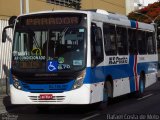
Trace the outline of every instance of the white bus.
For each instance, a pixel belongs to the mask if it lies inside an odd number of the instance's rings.
[[[12,104],[82,104],[103,103],[100,105],[105,105],[110,97],[111,98],[134,92],[138,95],[140,95],[144,93],[145,88],[156,82],[157,78],[157,68],[158,58],[157,54],[155,30],[154,25],[130,20],[125,16],[107,12],[103,10],[90,10],[86,11],[70,10],[60,10],[58,11],[53,11],[33,13],[22,15],[18,17],[14,20],[10,20],[10,26],[6,27],[3,32],[3,43],[6,39],[6,29],[12,27],[14,31],[12,57],[12,65],[10,73],[10,91]]]

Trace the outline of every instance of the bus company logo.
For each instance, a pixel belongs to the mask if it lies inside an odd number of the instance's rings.
[[[128,58],[126,57],[109,57],[109,64],[127,64],[128,62]]]

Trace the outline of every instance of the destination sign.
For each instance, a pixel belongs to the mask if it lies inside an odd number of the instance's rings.
[[[69,26],[67,25],[82,25],[86,24],[87,20],[87,16],[86,14],[78,13],[65,13],[59,12],[61,13],[48,13],[36,14],[26,15],[18,17],[16,25],[16,28],[28,26],[33,27],[46,26],[65,25]]]
[[[33,24],[33,26],[42,25],[68,25],[72,24],[71,25],[80,23],[79,22],[79,18],[77,17],[51,17],[49,18],[27,18],[25,24],[26,25],[32,26]]]

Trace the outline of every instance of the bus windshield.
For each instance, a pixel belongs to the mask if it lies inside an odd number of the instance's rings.
[[[22,25],[22,23],[19,25],[18,23],[15,29],[14,39],[13,46],[12,68],[15,70],[38,72],[54,72],[54,70],[50,69],[48,67],[50,63],[56,64],[57,68],[56,72],[62,72],[75,71],[82,70],[85,66],[85,56],[86,35],[86,29],[83,25],[79,24],[72,26],[74,25],[44,25],[38,25],[30,26]],[[29,23],[32,24],[33,21]]]

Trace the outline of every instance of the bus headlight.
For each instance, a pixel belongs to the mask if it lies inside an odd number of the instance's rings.
[[[13,79],[13,86],[17,89],[21,90],[21,86],[16,76],[13,75],[12,77]]]
[[[83,84],[84,79],[86,72],[84,70],[77,78],[75,81],[74,86],[73,84],[73,89],[75,89],[80,88]]]

